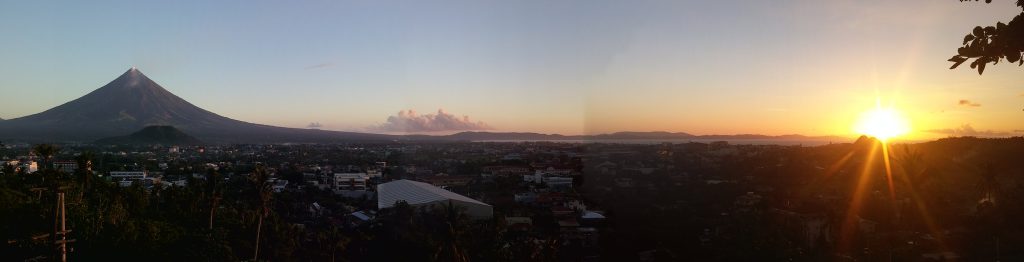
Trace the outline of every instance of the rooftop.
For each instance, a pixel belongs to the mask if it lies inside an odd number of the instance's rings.
[[[393,206],[395,202],[401,200],[406,202],[411,205],[425,204],[439,201],[452,200],[465,202],[482,205],[491,206],[474,199],[445,190],[426,183],[408,180],[398,180],[378,185],[378,208],[388,208]]]

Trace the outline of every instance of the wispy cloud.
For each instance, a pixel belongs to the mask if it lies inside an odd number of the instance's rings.
[[[319,64],[311,65],[304,68],[307,70],[317,69],[330,67],[334,66],[334,63],[321,63]]]
[[[369,128],[372,130],[388,132],[432,132],[455,131],[484,130],[493,129],[488,125],[482,121],[472,122],[468,116],[459,117],[439,109],[436,114],[430,114],[418,115],[414,110],[402,110],[397,115],[389,116],[386,122]]]
[[[959,106],[974,107],[979,107],[982,105],[979,103],[973,102],[969,100],[965,99],[961,99],[958,103]]]
[[[1020,133],[1024,130],[1015,130],[1012,132],[1002,132],[990,130],[985,130],[981,131],[974,128],[969,124],[964,124],[959,127],[955,128],[938,129],[926,130],[926,132],[941,134],[952,136],[963,136],[986,137],[999,137],[1010,136],[1016,133]]]

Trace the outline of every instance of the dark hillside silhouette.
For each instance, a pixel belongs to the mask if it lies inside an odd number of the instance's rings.
[[[139,131],[126,136],[106,138],[98,140],[96,144],[110,144],[133,145],[199,145],[203,142],[171,126],[149,126]]]

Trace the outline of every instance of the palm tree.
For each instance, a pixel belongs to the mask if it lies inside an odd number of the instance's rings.
[[[463,235],[464,227],[465,214],[459,211],[453,204],[450,199],[447,205],[443,205],[443,210],[444,228],[442,228],[442,243],[438,247],[434,255],[434,261],[446,260],[460,262],[469,261],[468,257],[462,248],[459,244],[459,238]]]
[[[264,166],[258,165],[254,171],[250,176],[251,181],[253,182],[257,190],[257,194],[260,204],[258,211],[258,221],[253,261],[258,261],[259,247],[261,230],[264,219],[269,213],[269,206],[272,194],[272,186],[267,180],[268,175]]]
[[[997,197],[1000,192],[1000,186],[995,170],[992,166],[992,164],[986,164],[983,168],[981,176],[981,180],[977,183],[977,188],[981,195],[982,200],[981,198],[980,202],[989,202],[993,205],[997,205]]]
[[[87,151],[75,158],[78,168],[76,171],[80,186],[79,194],[78,198],[78,202],[82,201],[84,197],[85,191],[90,190],[92,187],[93,178],[92,167],[92,160],[95,158],[93,153]]]
[[[49,162],[52,158],[59,150],[57,146],[50,144],[38,144],[33,147],[33,151],[35,152],[37,156],[41,157],[43,161],[42,164],[43,168],[50,168]]]

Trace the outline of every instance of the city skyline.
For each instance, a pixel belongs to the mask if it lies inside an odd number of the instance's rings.
[[[130,2],[107,5],[25,3],[0,10],[0,32],[13,38],[0,45],[0,69],[9,74],[0,83],[9,99],[0,105],[0,118],[8,119],[34,114],[87,94],[134,64],[176,95],[206,109],[242,121],[300,128],[312,126],[328,130],[394,133],[387,124],[444,112],[468,123],[459,130],[427,129],[423,132],[447,133],[469,130],[579,134],[595,134],[622,131],[664,131],[700,134],[756,134],[856,135],[853,126],[858,115],[880,102],[902,110],[912,124],[908,138],[930,138],[954,135],[1004,136],[1021,134],[1024,127],[1014,123],[1024,100],[1016,66],[994,66],[983,77],[970,70],[949,70],[945,59],[957,49],[961,36],[975,26],[1008,20],[1016,12],[1009,1],[990,4],[947,2],[891,3],[887,2],[701,3],[598,3],[586,6],[563,3],[504,3],[485,5],[454,1],[443,4],[317,3],[302,6],[261,2],[243,6],[207,3],[162,5]],[[900,16],[909,10],[919,15],[910,18]]]

